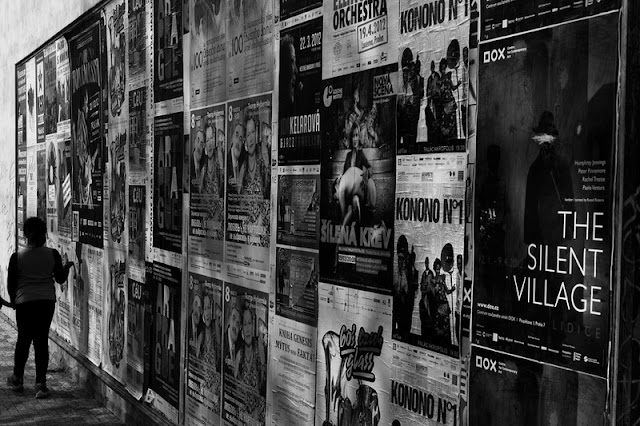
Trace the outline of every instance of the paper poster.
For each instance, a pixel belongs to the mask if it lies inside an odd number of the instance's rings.
[[[153,341],[152,352],[152,367],[150,382],[150,388],[171,406],[177,409],[179,402],[179,390],[181,367],[179,356],[180,346],[180,338],[181,275],[181,271],[177,268],[155,262],[153,266],[153,278],[151,291],[153,307],[152,337]]]
[[[183,94],[183,50],[182,43],[183,31],[182,22],[183,0],[154,0],[153,19],[154,17],[153,30],[154,56],[153,60],[154,68],[154,102],[166,105],[176,106],[181,109]]]
[[[76,347],[73,343],[71,337],[71,330],[73,326],[72,320],[73,294],[75,279],[77,274],[75,268],[71,268],[67,279],[63,284],[56,285],[56,309],[55,314],[57,327],[56,332],[62,339]],[[55,248],[60,253],[63,265],[67,262],[74,260],[73,245],[72,241],[68,238],[59,236],[55,245],[48,243],[48,247]]]
[[[45,135],[57,133],[58,129],[59,112],[58,99],[58,92],[56,86],[58,80],[56,75],[57,69],[56,61],[57,57],[56,41],[44,47],[43,51],[44,59],[44,127]]]
[[[61,196],[61,184],[58,173],[60,164],[58,153],[59,140],[62,138],[55,133],[46,136],[46,169],[45,173],[46,195],[46,222],[49,235],[53,234],[58,235],[58,228],[57,224],[58,220],[57,202]]]
[[[153,247],[176,253],[182,253],[182,201],[183,133],[183,120],[182,113],[176,113],[164,116],[154,117],[154,154],[155,158],[153,188],[154,195],[153,204]]]
[[[322,5],[322,0],[278,0],[280,9],[280,21],[283,21],[291,17],[313,9]]]
[[[397,58],[401,70],[398,100],[398,127],[397,142],[398,154],[449,152],[463,152],[466,148],[465,139],[467,135],[467,107],[469,72],[469,33],[470,13],[468,1],[433,2],[422,0],[400,0],[400,34]],[[436,8],[438,13],[429,13]]]
[[[336,0],[323,2],[323,21],[322,78],[326,79],[390,64],[395,61],[395,53],[397,49],[398,25],[398,8],[393,1],[389,2],[387,0],[371,1]]]
[[[620,0],[604,0],[596,1],[592,0],[578,1],[556,0],[535,0],[524,2],[513,0],[504,1],[496,0],[481,0],[481,15],[480,30],[481,40],[492,39],[565,22],[598,14],[619,8]]]
[[[147,149],[150,144],[151,132],[149,109],[148,89],[145,85],[129,92],[129,119],[128,140],[129,144],[128,151],[128,178],[130,183],[139,185],[147,182]]]
[[[152,51],[150,30],[151,24],[150,20],[152,4],[150,0],[128,0],[128,33],[125,27],[125,31],[128,36],[127,40],[128,52],[128,60],[126,61],[128,81],[131,87],[139,88],[142,85],[144,85],[149,77],[147,68],[148,64],[148,58]]]
[[[225,262],[248,267],[267,272],[269,263],[270,224],[271,162],[271,139],[272,133],[271,124],[272,110],[271,95],[262,95],[228,103],[227,140],[226,237]]]
[[[36,188],[37,206],[36,215],[46,223],[47,219],[47,195],[48,191],[47,180],[47,166],[46,143],[36,145]]]
[[[321,169],[320,240],[320,281],[390,293],[392,285],[395,173],[395,134],[396,98],[398,77],[396,64],[324,81],[323,104],[321,111],[321,127],[323,144]]]
[[[222,417],[225,424],[242,424],[265,425],[266,406],[268,328],[268,294],[231,284],[225,282],[223,294],[225,320],[223,338],[223,400]]]
[[[108,162],[105,166],[107,185],[104,196],[105,203],[108,207],[105,214],[105,239],[111,244],[124,244],[127,240],[126,233],[127,229],[126,184],[127,179],[126,172],[127,126],[127,121],[120,119],[110,119],[109,126],[109,131],[107,137]]]
[[[191,19],[189,33],[191,40],[189,56],[190,84],[190,108],[199,108],[225,101],[227,88],[226,78],[227,74],[226,66],[227,56],[226,48],[227,44],[226,36],[227,32],[227,2],[212,0],[189,0],[189,15]]]
[[[277,243],[317,249],[319,242],[319,236],[318,231],[320,223],[320,165],[313,166],[282,166],[278,168],[277,219]]]
[[[466,154],[443,153],[439,154],[398,156],[395,203],[395,230],[393,330],[393,339],[457,358],[459,353],[460,314],[463,291],[463,259],[465,218],[464,211]]]
[[[273,334],[274,338],[271,349],[271,369],[269,378],[273,403],[271,425],[313,424],[315,415],[316,387],[316,361],[317,331],[315,327],[280,316],[275,316],[274,321],[275,330]]]
[[[202,426],[220,424],[222,392],[222,332],[223,328],[222,319],[222,281],[205,277],[194,273],[189,273],[189,316],[187,320],[187,335],[188,343],[187,372],[186,424]]]
[[[21,248],[26,246],[22,230],[23,224],[26,219],[27,187],[27,107],[27,91],[26,68],[24,64],[16,66],[16,97],[17,119],[16,131],[17,171],[16,206],[17,204],[16,217],[17,245]]]
[[[296,250],[278,246],[276,261],[276,314],[314,327],[317,325],[317,313],[318,257],[317,251],[308,251]]]
[[[36,145],[37,141],[36,108],[36,68],[35,57],[33,57],[25,63],[26,91],[26,143],[28,147]]]
[[[225,104],[192,111],[191,116],[191,127],[192,150],[189,167],[190,173],[189,181],[190,201],[189,242],[189,255],[191,264],[203,270],[213,271],[220,269],[223,258],[224,228],[225,166],[225,125],[226,121]]]
[[[317,18],[280,32],[280,55],[278,129],[278,165],[318,164],[320,159],[320,109],[322,101],[322,18]]]
[[[134,276],[130,271],[127,279],[126,348],[126,365],[125,386],[130,393],[136,398],[142,397],[144,386],[144,361],[145,357],[144,348],[145,342],[144,338],[145,322],[145,311],[150,303],[150,296],[149,291],[151,284],[145,281],[145,271],[143,267],[141,276]]]
[[[609,353],[610,280],[612,232],[611,228],[615,116],[617,45],[617,15],[606,15],[480,45],[479,94],[476,175],[477,179],[474,239],[475,246],[472,342],[501,351],[601,376],[606,376]],[[485,53],[504,49],[506,57],[493,61],[484,61]]]
[[[273,6],[273,0],[228,1],[228,8],[226,48],[228,57],[227,62],[227,95],[229,99],[248,96],[273,90],[274,73],[274,39],[275,41]]]
[[[346,426],[361,423],[374,426],[392,425],[392,413],[389,405],[391,394],[391,348],[390,344],[391,308],[391,297],[365,291],[321,283],[319,287],[319,308],[317,344],[316,424],[340,426]]]
[[[144,282],[145,258],[148,243],[146,239],[146,188],[144,185],[130,185],[128,188],[129,195],[128,214],[128,264],[129,272],[128,277],[131,278],[137,277]]]
[[[58,161],[56,171],[56,176],[58,180],[58,190],[56,196],[57,228],[58,235],[62,237],[71,237],[72,227],[72,169],[73,157],[71,139],[60,140],[58,137],[57,141],[56,158]]]
[[[45,142],[45,83],[44,60],[44,51],[41,50],[35,54],[36,68],[36,125],[37,143],[40,144]]]
[[[37,145],[27,146],[27,188],[26,219],[37,215]]]
[[[102,96],[103,80],[101,47],[102,43],[100,25],[99,21],[95,20],[69,40],[69,49],[71,60],[71,135],[73,155],[73,179],[72,184],[74,237],[76,234],[80,242],[90,244],[96,247],[103,247],[103,206],[102,202],[103,182],[103,164],[105,160],[103,150],[103,107]]]
[[[507,424],[521,424],[525,418],[526,423],[532,425],[560,424],[569,426],[578,425],[601,425],[607,399],[607,381],[593,376],[558,367],[475,346],[472,347],[469,383],[469,417],[473,424],[484,425]]]
[[[55,42],[56,48],[56,89],[55,93],[57,105],[52,115],[57,116],[57,132],[67,139],[70,137],[70,103],[71,99],[70,88],[70,68],[68,43],[66,38],[62,37]]]
[[[109,246],[105,249],[107,265],[104,278],[105,285],[104,292],[104,304],[103,335],[103,354],[102,365],[106,372],[120,382],[124,384],[127,372],[127,344],[126,340],[128,333],[125,327],[128,323],[127,314],[128,307],[127,300],[128,291],[127,282],[126,252],[117,246]]]

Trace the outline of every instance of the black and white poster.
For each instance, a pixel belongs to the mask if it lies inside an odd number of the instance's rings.
[[[322,4],[322,0],[278,0],[280,9],[280,20],[283,21],[291,17],[321,6]]]
[[[154,68],[153,86],[154,92],[154,102],[158,103],[173,100],[179,98],[181,105],[183,96],[183,29],[182,24],[183,0],[154,0],[153,22],[154,36],[153,40],[154,46],[154,56],[153,60]]]
[[[395,175],[396,96],[398,79],[397,66],[393,65],[323,81],[323,106],[321,110],[322,154],[321,166],[320,243],[320,275],[323,282],[390,292],[392,287]]]
[[[279,167],[277,194],[277,243],[314,249],[318,249],[319,236],[318,232],[320,221],[320,168],[318,164],[314,166],[285,166]]]
[[[509,353],[602,376],[607,372],[610,320],[611,216],[617,65],[617,15],[610,14],[480,45],[479,93],[476,173],[477,181],[474,222],[474,242],[475,246],[472,342]],[[503,52],[505,57],[493,58],[493,52]]]

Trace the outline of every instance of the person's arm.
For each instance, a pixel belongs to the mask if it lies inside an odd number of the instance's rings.
[[[73,262],[68,262],[63,266],[61,256],[57,250],[53,249],[54,263],[54,269],[53,273],[55,281],[60,284],[64,283],[67,280],[70,268],[73,264]]]
[[[11,303],[15,303],[16,294],[17,290],[18,271],[17,266],[17,253],[13,253],[10,259],[8,268],[7,287]]]

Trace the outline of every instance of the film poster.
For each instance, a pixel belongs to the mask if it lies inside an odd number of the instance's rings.
[[[200,270],[213,272],[221,269],[223,258],[224,232],[225,171],[225,126],[226,122],[225,105],[221,105],[191,111],[191,130],[192,150],[189,167],[190,173],[189,181],[190,203],[189,238],[189,250],[190,264]]]
[[[470,12],[468,2],[451,1],[447,2],[434,2],[422,0],[400,0],[400,35],[397,58],[401,70],[398,100],[398,125],[397,142],[398,154],[450,152],[464,152],[466,148],[467,124],[467,106],[469,71],[469,34]],[[437,9],[437,13],[430,12]]]
[[[16,105],[17,109],[16,113],[17,117],[16,135],[17,167],[17,185],[16,203],[17,207],[16,216],[16,231],[18,248],[26,247],[26,243],[22,231],[23,224],[26,219],[27,187],[27,144],[26,140],[27,132],[27,89],[26,68],[24,64],[16,66]]]
[[[321,283],[318,290],[319,303],[317,345],[316,424],[344,426],[362,423],[372,425],[392,425],[392,414],[389,406],[391,385],[391,361],[392,353],[390,344],[391,310],[391,297],[365,291]]]
[[[234,1],[228,3],[226,50],[228,56],[227,61],[227,95],[229,99],[233,99],[273,90],[274,50],[274,13],[272,0],[251,0],[249,1]]]
[[[310,165],[308,166],[282,166],[278,167],[277,206],[277,243],[309,248],[317,250],[319,242],[318,233],[320,222],[320,165]]]
[[[150,291],[151,282],[145,280],[145,273],[144,256],[142,259],[142,268],[134,270],[130,267],[133,261],[131,254],[127,260],[126,264],[128,269],[126,284],[127,291],[126,334],[126,358],[125,387],[134,397],[139,398],[142,396],[145,383],[144,379],[145,341],[145,329],[147,326],[145,313],[147,309],[150,309]]]
[[[317,18],[280,32],[280,57],[278,121],[278,165],[318,164],[320,160],[320,108],[322,101],[322,18]]]
[[[399,156],[397,168],[395,220],[395,237],[393,311],[393,339],[456,358],[459,353],[460,314],[463,289],[463,259],[465,218],[464,211],[466,154],[441,153],[433,154]]]
[[[271,136],[272,100],[270,95],[262,95],[228,103],[227,145],[226,223],[226,236],[225,261],[232,264],[243,266],[256,270],[267,271],[269,266],[269,250],[271,230],[270,216],[271,170]]]
[[[187,362],[187,379],[186,424],[204,426],[212,424],[216,425],[220,424],[222,392],[222,337],[223,333],[222,298],[222,281],[210,278],[189,272],[189,316],[187,320],[188,357]]]
[[[189,0],[189,15],[192,19],[189,31],[191,40],[189,56],[190,84],[190,108],[200,108],[225,101],[227,88],[226,76],[227,46],[227,2],[211,0]]]
[[[183,120],[182,113],[176,113],[154,118],[154,149],[153,198],[153,246],[157,248],[178,254],[182,254],[182,246],[183,186],[182,182],[183,152]]]
[[[395,174],[396,97],[398,77],[396,64],[324,81],[323,104],[321,111],[321,128],[323,144],[321,168],[320,241],[320,271],[321,281],[391,293],[392,286]]]
[[[607,399],[607,384],[606,380],[572,370],[561,368],[472,345],[469,384],[469,417],[477,425],[511,424],[522,424],[526,418],[526,424],[533,425],[559,424],[566,425],[602,425]]]
[[[475,246],[472,343],[601,376],[606,374],[609,342],[611,242],[612,164],[614,151],[617,45],[617,15],[610,14],[480,45],[479,98],[484,100],[478,107],[477,162],[476,171],[477,181],[474,235]],[[485,60],[485,52],[505,51],[505,58]]]
[[[178,268],[154,262],[153,267],[153,278],[151,283],[152,289],[151,293],[153,306],[152,339],[152,367],[150,382],[150,389],[163,399],[158,403],[162,407],[164,401],[176,410],[176,416],[179,401],[180,369],[179,353],[181,345],[180,340],[181,279],[182,273]]]
[[[320,0],[279,0],[280,16],[280,21],[286,20],[291,17],[303,13],[321,6],[323,2]]]
[[[317,306],[318,266],[318,251],[306,251],[283,247],[278,247],[276,258],[276,274],[277,278],[276,291],[276,314],[294,321],[315,327],[317,323]]]
[[[392,424],[398,424],[411,426],[434,425],[449,425],[453,426],[461,424],[459,412],[459,398],[461,375],[460,361],[423,349],[401,343],[394,342],[393,347],[391,375],[391,387],[390,408],[393,420]]]
[[[620,0],[607,0],[595,1],[591,0],[581,1],[555,0],[535,0],[524,2],[513,0],[504,1],[496,0],[481,0],[481,8],[480,35],[482,40],[493,39],[531,30],[599,14],[616,9],[620,7]]]
[[[103,247],[103,164],[105,160],[103,150],[103,115],[102,88],[104,84],[102,66],[102,44],[100,22],[96,19],[79,33],[70,39],[69,48],[71,59],[71,128],[73,156],[73,180],[72,184],[74,241],[78,236],[80,242],[90,244],[96,247]]]
[[[153,60],[154,68],[154,102],[171,107],[181,108],[183,97],[183,28],[182,24],[183,0],[154,0],[153,23],[154,35],[153,39],[154,47],[154,56]]]
[[[315,408],[317,330],[315,326],[279,315],[274,317],[273,322],[275,330],[272,335],[274,340],[271,347],[270,377],[269,381],[272,409],[272,417],[271,424],[279,425],[284,424],[314,424]]]
[[[323,2],[323,23],[322,76],[324,80],[334,77],[393,63],[397,49],[398,25],[398,7],[391,1],[384,0],[374,1],[351,1],[340,0]]]
[[[224,379],[222,413],[224,424],[242,424],[265,425],[266,409],[268,328],[268,294],[225,282],[223,294],[225,323],[223,339],[223,373]]]
[[[127,286],[127,252],[118,245],[107,244],[105,253],[107,263],[104,278],[105,285],[104,290],[104,305],[103,309],[106,326],[103,325],[103,353],[102,366],[105,371],[121,383],[125,383],[127,371],[127,344],[126,340],[128,333],[125,327],[128,323],[127,315],[127,297],[128,293]]]

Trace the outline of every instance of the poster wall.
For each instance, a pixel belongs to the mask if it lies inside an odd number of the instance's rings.
[[[430,13],[435,3],[422,0],[400,0],[400,26],[399,47],[397,56],[401,74],[400,92],[398,96],[398,123],[397,144],[398,154],[449,152],[463,152],[466,148],[465,140],[467,135],[467,102],[469,66],[469,2],[450,1],[437,3],[438,13]]]
[[[617,50],[616,15],[606,15],[480,45],[480,57],[477,150],[477,181],[474,235],[475,247],[472,343],[601,376],[606,376],[609,343],[611,242],[612,164],[613,157]],[[505,58],[493,60],[490,53],[496,50],[507,52]]]
[[[270,199],[271,193],[271,136],[272,101],[271,95],[267,94],[244,99],[228,103],[227,131],[226,212],[225,261],[232,264],[241,265],[257,270],[267,271],[269,264],[269,247],[271,231],[270,215],[271,211]]]
[[[244,424],[264,425],[266,416],[267,357],[268,339],[268,294],[225,282],[223,294],[225,321],[223,339],[223,400],[222,417],[225,424]]]
[[[73,231],[74,239],[78,238],[80,242],[99,247],[103,247],[103,201],[102,197],[103,183],[104,142],[103,137],[103,103],[102,99],[103,79],[103,67],[101,50],[103,42],[99,20],[94,19],[85,29],[70,39],[69,46],[71,73],[71,130],[73,157],[73,178],[72,185],[73,207]]]
[[[366,288],[389,293],[392,286],[395,172],[396,99],[398,76],[396,64],[324,81],[323,106],[321,110],[322,154],[321,168],[320,239],[320,271],[321,281],[355,287]]]
[[[391,349],[390,345],[391,307],[391,297],[329,284],[320,283],[318,289],[319,303],[317,345],[316,424],[331,425],[338,426],[356,424],[363,419],[365,424],[378,425],[388,425],[392,423],[392,416],[389,405],[391,393]]]
[[[323,2],[323,23],[322,76],[324,80],[334,77],[393,63],[395,59],[398,33],[398,8],[393,1],[381,0],[379,1],[332,1]]]
[[[464,212],[466,154],[443,153],[405,156],[398,157],[396,189],[394,277],[393,334],[394,339],[457,358],[459,353],[460,313],[463,285],[463,258],[465,217]]]
[[[205,277],[194,273],[189,273],[189,315],[187,319],[187,335],[188,343],[187,372],[186,425],[216,425],[220,424],[222,394],[222,347],[223,343],[222,288],[222,281]]]

